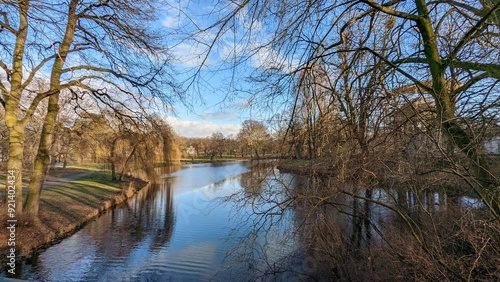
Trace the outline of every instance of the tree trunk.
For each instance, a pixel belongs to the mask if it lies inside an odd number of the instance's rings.
[[[481,185],[481,190],[492,190],[484,192],[492,195],[488,200],[494,210],[500,213],[500,202],[498,192],[494,191],[499,184],[489,169],[488,160],[480,153],[481,149],[478,145],[473,144],[474,140],[473,136],[463,129],[455,114],[456,108],[456,103],[454,93],[449,89],[445,75],[445,66],[440,57],[436,34],[434,32],[425,0],[417,0],[416,5],[419,16],[417,26],[421,34],[424,45],[424,51],[427,59],[430,72],[432,76],[432,94],[435,101],[438,121],[444,134],[450,137],[453,142],[468,158],[470,164],[474,170],[475,177]]]
[[[30,221],[36,221],[38,218],[39,202],[42,186],[45,179],[50,162],[50,148],[52,144],[52,138],[56,123],[56,119],[59,112],[59,96],[61,84],[60,79],[69,49],[73,41],[77,17],[75,13],[78,0],[71,0],[68,10],[68,21],[66,27],[64,38],[59,47],[58,53],[58,57],[55,61],[51,71],[50,86],[50,90],[53,94],[49,98],[48,110],[44,120],[39,147],[35,161],[34,169],[31,181],[29,187],[25,206],[26,212],[26,219]]]
[[[22,172],[23,148],[25,139],[24,130],[18,126],[9,127],[9,156],[7,164],[7,175],[13,177],[6,177],[6,196],[9,195],[8,191],[10,186],[15,188],[15,202],[16,218],[23,216],[23,198],[22,187],[23,183],[22,178]],[[6,111],[6,117],[8,114]]]
[[[38,150],[34,164],[33,173],[28,188],[28,192],[26,198],[26,202],[24,207],[25,211],[25,219],[31,222],[34,222],[38,220],[39,205],[41,192],[47,173],[50,163],[50,151],[52,144],[53,134],[56,124],[56,120],[59,109],[58,101],[59,99],[59,94],[53,94],[49,99],[48,111],[45,117]]]
[[[254,147],[254,151],[256,155],[256,159],[259,160],[260,158],[258,151],[258,148],[256,147]]]
[[[116,144],[118,140],[118,138],[115,138],[112,143],[110,155],[111,170],[112,174],[112,180],[116,180],[116,173],[115,156],[115,150]]]
[[[15,203],[16,215],[21,217],[23,212],[22,173],[22,164],[24,152],[25,129],[27,118],[19,122],[17,114],[20,104],[22,94],[23,72],[23,61],[27,35],[28,33],[28,17],[29,1],[25,1],[18,1],[19,17],[19,26],[16,35],[16,41],[13,53],[12,70],[10,82],[11,86],[10,93],[4,96],[5,102],[5,122],[9,132],[9,158],[7,164],[7,170],[11,172],[14,179],[10,179],[12,183],[9,183],[9,177],[6,177],[6,197],[8,194],[8,186],[15,186]]]
[[[124,174],[128,163],[130,159],[135,153],[137,147],[140,141],[136,143],[131,152],[125,161],[123,165],[121,175],[120,173],[119,181],[122,181],[123,177]]]

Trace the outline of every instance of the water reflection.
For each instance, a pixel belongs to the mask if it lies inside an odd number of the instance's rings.
[[[38,274],[36,278],[54,281],[75,281],[79,280],[90,281],[118,279],[124,279],[135,269],[139,269],[148,263],[144,253],[155,253],[171,240],[173,230],[175,214],[173,205],[172,188],[168,181],[161,184],[153,185],[142,190],[131,202],[125,203],[119,208],[112,210],[93,222],[77,233],[41,254],[38,262],[33,266]]]
[[[22,276],[26,279],[58,281],[197,281],[272,280],[282,281],[311,280],[351,280],[358,281],[400,277],[405,270],[417,271],[412,258],[424,259],[427,254],[421,252],[421,245],[414,245],[416,238],[425,246],[453,250],[466,245],[454,238],[441,247],[441,236],[457,228],[450,220],[459,215],[476,213],[484,208],[471,197],[451,195],[445,190],[415,189],[406,187],[366,188],[347,183],[339,184],[334,179],[297,176],[279,172],[272,163],[236,162],[219,164],[194,164],[181,167],[157,168],[156,173],[161,176],[156,184],[140,191],[134,199],[97,219],[69,238],[43,252],[32,264],[24,266]]]
[[[484,207],[481,202],[471,197],[449,194],[447,190],[416,187],[363,188],[351,183],[340,184],[329,178],[305,177],[282,174],[266,166],[257,166],[242,176],[241,181],[244,191],[227,199],[241,211],[252,211],[247,215],[251,227],[240,245],[238,256],[245,261],[258,259],[262,263],[250,266],[253,272],[262,274],[259,278],[282,281],[291,279],[318,280],[353,280],[357,281],[385,279],[404,276],[407,271],[420,271],[435,275],[428,277],[444,278],[454,274],[437,266],[433,269],[427,265],[436,265],[435,256],[442,256],[451,261],[456,255],[470,255],[476,252],[471,245],[458,224],[464,217],[471,217],[473,221],[484,218]],[[280,246],[282,250],[271,255],[254,247],[263,245],[268,250]],[[493,254],[499,251],[498,245],[485,243]],[[452,268],[462,267],[460,260],[457,265]],[[494,268],[487,271],[495,272]]]

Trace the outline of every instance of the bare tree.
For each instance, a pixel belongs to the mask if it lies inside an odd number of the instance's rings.
[[[333,65],[339,56],[349,59],[346,71],[364,60],[372,62],[371,69],[380,71],[378,76],[370,76],[370,68],[353,73],[342,87],[347,87],[356,82],[368,92],[370,88],[379,87],[388,94],[392,90],[411,83],[415,85],[418,93],[427,93],[434,99],[437,126],[449,144],[466,157],[467,162],[455,162],[469,181],[472,177],[471,187],[485,200],[498,217],[499,203],[499,179],[490,171],[488,158],[482,152],[483,128],[491,125],[491,118],[499,107],[498,82],[500,78],[498,17],[499,3],[494,1],[473,2],[467,1],[386,1],[365,0],[356,2],[348,1],[312,1],[299,5],[294,2],[244,1],[221,9],[220,19],[207,29],[216,31],[216,39],[228,38],[227,34],[234,34],[236,50],[246,50],[236,57],[236,67],[241,66],[245,60],[261,60],[254,74],[254,82],[261,82],[268,91],[250,91],[254,93],[267,93],[266,101],[274,101],[292,93],[293,77],[298,73],[309,70],[319,64]],[[240,46],[247,42],[253,42],[245,49]],[[273,22],[269,26],[263,22]]]
[[[219,19],[202,32],[213,29],[216,39],[235,46],[232,64],[236,67],[256,66],[251,78],[251,99],[271,104],[277,101],[284,103],[295,113],[305,104],[305,122],[289,119],[290,130],[296,125],[298,134],[307,147],[307,129],[319,124],[310,103],[312,95],[319,95],[320,89],[314,89],[314,70],[326,67],[332,97],[330,107],[341,108],[340,120],[345,127],[339,138],[352,139],[357,143],[353,150],[371,156],[377,143],[393,147],[381,153],[403,150],[413,137],[426,138],[417,148],[440,159],[439,167],[432,163],[419,162],[424,175],[411,174],[400,181],[412,187],[410,196],[391,192],[389,187],[377,192],[379,199],[374,196],[375,187],[367,185],[348,187],[325,184],[326,190],[308,191],[285,189],[259,197],[266,203],[256,203],[254,213],[258,217],[256,231],[266,230],[261,223],[283,214],[286,207],[306,202],[312,207],[304,212],[314,221],[319,209],[330,207],[352,215],[366,226],[378,227],[377,221],[371,220],[370,205],[374,204],[390,211],[403,225],[406,233],[393,235],[379,234],[391,248],[394,262],[402,266],[408,261],[418,278],[464,280],[497,278],[498,270],[491,262],[498,253],[498,228],[500,205],[500,183],[497,175],[491,167],[489,157],[482,152],[485,138],[498,121],[495,117],[499,113],[500,43],[498,20],[500,1],[377,1],[373,0],[351,1],[255,1],[247,0],[222,7]],[[458,193],[465,185],[467,192],[481,199],[489,214],[469,217],[470,210],[461,210],[447,215],[434,211],[435,195],[428,195],[426,189],[439,186],[438,179],[428,176],[435,171],[444,173],[451,191]],[[389,176],[394,168],[381,161],[368,166],[361,156],[362,168],[369,170],[380,169]],[[359,227],[353,228],[352,242],[355,251],[360,237]],[[395,147],[399,133],[407,135],[400,147]],[[353,208],[345,210],[344,195],[351,199]],[[418,212],[404,205],[406,199],[411,201]],[[334,231],[318,228],[323,236],[327,236]],[[301,76],[312,83],[297,84]],[[432,184],[419,186],[426,177]],[[291,193],[284,198],[276,197],[277,193]],[[385,197],[392,199],[397,203],[380,201]],[[371,261],[371,253],[359,258]],[[411,251],[411,255],[400,252],[398,248]],[[328,255],[335,257],[334,248]],[[298,85],[305,87],[300,94]],[[463,254],[460,247],[468,247]],[[406,163],[414,161],[407,156]],[[480,228],[471,228],[481,222]],[[333,239],[327,243],[338,243]],[[215,50],[215,43],[209,47]]]
[[[255,156],[258,160],[265,152],[266,148],[266,144],[270,139],[271,137],[266,128],[264,124],[260,122],[252,120],[247,120],[243,122],[242,127],[239,133],[238,132],[239,139],[243,141],[243,145],[248,146],[255,154]]]
[[[175,100],[175,87],[171,74],[167,72],[169,60],[161,32],[154,31],[145,23],[155,21],[156,9],[161,2],[140,1],[132,3],[127,1],[82,1],[77,0],[53,6],[53,2],[5,1],[1,8],[4,16],[0,23],[6,41],[2,40],[1,66],[6,80],[1,84],[2,97],[1,101],[6,110],[6,123],[10,133],[9,169],[16,171],[16,205],[20,214],[22,210],[22,194],[21,161],[23,157],[24,128],[40,102],[47,98],[49,102],[35,167],[26,202],[28,218],[36,218],[40,188],[46,173],[55,121],[59,108],[59,97],[62,90],[67,89],[73,93],[73,99],[94,99],[97,107],[109,107],[115,109],[122,109],[122,113],[143,111],[159,99],[168,102]],[[40,91],[33,89],[32,81],[38,76],[42,76],[47,69],[50,74],[48,90]]]

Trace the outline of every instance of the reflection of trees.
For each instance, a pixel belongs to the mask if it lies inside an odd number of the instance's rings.
[[[171,183],[166,181],[143,188],[132,201],[126,203],[122,206],[110,211],[109,214],[97,220],[91,226],[90,234],[96,241],[101,242],[98,246],[97,252],[110,259],[118,257],[130,256],[136,246],[142,241],[149,237],[152,238],[150,246],[150,249],[154,249],[160,246],[167,244],[171,238],[174,225],[174,213]]]
[[[259,162],[254,164],[248,172],[241,175],[240,180],[240,184],[244,189],[247,196],[256,196],[260,194],[266,184],[266,181],[273,171],[273,166],[269,163]]]
[[[257,168],[243,176],[241,182],[245,189],[238,195],[233,195],[231,199],[238,202],[239,211],[250,213],[242,227],[249,231],[242,245],[246,249],[239,254],[264,278],[298,279],[382,280],[409,277],[426,277],[432,280],[454,279],[465,280],[469,277],[498,278],[498,266],[500,250],[499,225],[495,222],[484,221],[486,210],[466,205],[462,196],[454,194],[443,188],[434,190],[409,183],[407,187],[373,188],[362,188],[354,184],[338,183],[331,179],[293,176],[288,174],[277,175],[263,173]],[[268,251],[258,251],[280,245],[283,250],[270,256]]]

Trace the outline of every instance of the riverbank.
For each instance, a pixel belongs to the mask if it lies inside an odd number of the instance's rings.
[[[141,180],[129,178],[122,182],[112,181],[110,172],[104,171],[88,171],[89,174],[77,179],[64,182],[58,182],[53,186],[44,188],[41,196],[39,217],[40,222],[31,226],[17,226],[15,235],[16,251],[17,258],[28,258],[37,250],[46,246],[53,244],[76,231],[88,222],[102,213],[133,196],[137,191],[144,187],[147,183]],[[10,247],[8,245],[8,232],[1,232],[0,237],[1,269],[4,268],[5,255]],[[0,213],[0,222],[7,223],[7,213]],[[7,210],[3,201],[0,205],[1,210]],[[82,173],[81,169],[74,173]],[[66,172],[66,176],[71,175]],[[52,177],[52,181],[57,178]]]
[[[290,173],[298,175],[313,176],[320,176],[329,177],[338,175],[338,169],[332,165],[332,161],[327,159],[319,160],[289,159],[283,159],[278,162],[277,168],[280,172],[285,173]]]

